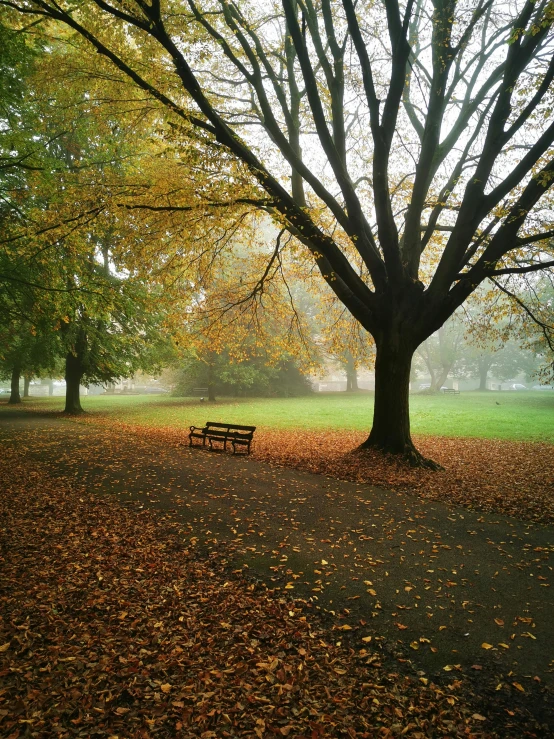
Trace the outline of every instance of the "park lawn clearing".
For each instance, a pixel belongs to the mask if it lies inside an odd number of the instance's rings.
[[[297,398],[219,399],[216,404],[199,402],[198,398],[175,398],[167,396],[123,395],[85,396],[82,400],[83,408],[93,415],[108,416],[112,419],[139,426],[184,429],[193,424],[201,427],[207,420],[254,425],[258,428],[276,430],[301,429],[309,431],[359,431],[368,434],[373,412],[373,393],[319,393]],[[456,396],[440,394],[436,395],[414,394],[410,396],[412,432],[418,436],[433,436],[481,438],[554,443],[554,391],[507,392],[463,392]],[[24,403],[34,409],[63,410],[63,398],[32,398]]]
[[[175,519],[152,511],[130,509],[90,494],[85,488],[48,477],[38,463],[20,462],[14,448],[0,459],[0,522],[4,543],[0,597],[0,674],[1,678],[0,731],[5,737],[137,737],[251,737],[290,736],[296,739],[328,736],[367,737],[495,736],[486,717],[472,709],[458,677],[446,675],[442,684],[410,674],[402,664],[388,665],[357,623],[355,643],[347,637],[354,629],[344,620],[325,628],[307,603],[270,595],[262,586],[222,569],[217,556],[200,560]],[[516,736],[527,735],[522,725]]]
[[[417,495],[428,500],[436,500],[549,525],[554,523],[554,398],[545,392],[507,393],[465,393],[458,396],[411,396],[425,405],[430,416],[434,404],[450,411],[452,424],[460,423],[459,432],[465,428],[462,417],[473,415],[473,425],[488,433],[496,409],[505,414],[496,418],[496,433],[511,429],[512,438],[482,438],[462,435],[413,435],[416,445],[424,455],[440,463],[445,469],[439,472],[410,467],[401,460],[374,450],[355,451],[367,436],[367,427],[355,428],[360,419],[355,417],[351,428],[343,428],[352,407],[363,407],[366,421],[371,396],[339,393],[298,399],[219,402],[215,404],[139,396],[86,397],[83,404],[92,411],[76,420],[82,422],[126,429],[143,436],[162,439],[173,446],[188,444],[188,427],[212,420],[258,425],[253,444],[253,456],[261,461]],[[25,402],[26,409],[53,411],[60,398]],[[315,415],[323,404],[328,404],[326,428],[313,427]],[[534,419],[543,436],[529,436]],[[517,439],[518,428],[525,439]],[[548,420],[549,433],[544,432]]]

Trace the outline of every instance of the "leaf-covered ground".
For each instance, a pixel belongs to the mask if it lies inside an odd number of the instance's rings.
[[[554,701],[548,688],[553,670],[551,577],[554,551],[551,528],[471,512],[336,479],[354,474],[331,465],[326,475],[309,475],[274,464],[288,444],[305,450],[292,461],[298,466],[316,466],[323,453],[306,435],[257,433],[258,456],[273,449],[272,464],[183,447],[183,432],[97,427],[94,417],[83,424],[22,411],[4,415],[0,435],[0,532],[3,580],[0,589],[0,736],[214,737],[225,736],[397,736],[412,736],[547,737],[554,719]],[[335,460],[349,459],[340,447],[333,452]],[[323,447],[334,440],[317,435]]]
[[[254,458],[274,464],[417,495],[422,498],[515,517],[520,519],[548,525],[554,524],[554,446],[546,443],[520,442],[466,438],[455,438],[423,436],[414,438],[417,448],[427,457],[441,464],[444,469],[438,472],[412,467],[400,459],[374,450],[356,450],[367,436],[358,432],[286,430],[259,429],[255,434],[252,454]],[[188,441],[184,430],[135,427],[125,424],[115,424],[110,419],[110,426],[114,425],[178,445]],[[101,417],[92,417],[86,420],[96,423]]]
[[[254,452],[258,458],[309,471],[371,484],[405,492],[414,492],[420,497],[516,517],[544,524],[554,524],[554,446],[547,444],[464,438],[420,437],[415,439],[416,446],[425,456],[438,462],[444,467],[443,471],[435,472],[411,467],[402,461],[376,451],[355,451],[365,438],[364,434],[335,432],[331,433],[277,432],[267,431],[259,435]]]
[[[446,686],[383,666],[379,652],[359,641],[354,648],[323,627],[307,604],[265,594],[262,587],[222,570],[216,558],[201,562],[186,544],[179,524],[168,515],[130,509],[92,495],[84,489],[48,478],[35,463],[20,464],[12,452],[0,460],[2,581],[0,587],[0,734],[9,739],[24,737],[240,737],[417,737],[496,736],[480,728],[483,718],[459,697],[462,681],[452,678]]]

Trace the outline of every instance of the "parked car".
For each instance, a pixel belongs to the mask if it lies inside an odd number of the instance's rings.
[[[514,383],[509,386],[509,389],[512,390],[516,391],[527,390],[528,388],[524,385],[520,383]]]
[[[554,386],[548,385],[536,385],[532,387],[532,390],[537,391],[537,390],[541,391],[545,391],[550,390],[550,391],[554,390]]]
[[[11,394],[11,391],[8,389],[0,389],[0,394]]]

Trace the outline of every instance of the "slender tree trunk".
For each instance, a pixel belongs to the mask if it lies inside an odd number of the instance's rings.
[[[487,383],[488,375],[492,362],[488,361],[488,357],[478,357],[479,382],[480,381],[479,387],[479,391],[487,391]]]
[[[357,371],[354,359],[351,354],[347,354],[347,360],[346,367],[347,385],[346,390],[347,392],[358,391],[358,386]]]
[[[66,389],[66,399],[64,412],[70,414],[78,414],[84,412],[80,402],[80,385],[83,374],[83,370],[80,358],[69,351],[66,357],[65,373]]]
[[[208,363],[207,383],[208,391],[208,400],[212,402],[216,402],[215,389],[215,385],[213,377],[213,368],[214,354],[213,351],[210,355]]]
[[[9,404],[18,404],[22,402],[20,394],[19,386],[20,382],[21,369],[19,365],[15,365],[12,370],[11,381],[11,392],[9,402]]]
[[[48,384],[49,392],[49,396],[53,396],[54,394],[54,381],[51,379],[50,378]]]
[[[442,367],[437,377],[435,377],[434,384],[431,384],[430,392],[439,392],[443,386],[446,381],[451,368],[451,366],[446,367]]]
[[[24,376],[24,388],[23,397],[25,398],[29,398],[30,396],[30,391],[29,393],[30,387],[31,377],[27,376]]]
[[[409,408],[409,391],[410,375],[413,350],[403,342],[397,341],[396,347],[384,339],[377,346],[375,373],[375,395],[373,425],[368,439],[362,444],[362,448],[377,448],[389,453],[401,454],[413,465],[430,467],[436,470],[439,466],[423,457],[416,449],[411,439]]]
[[[489,367],[482,367],[484,366],[480,367],[480,378],[479,391],[485,391],[487,390],[488,368]]]

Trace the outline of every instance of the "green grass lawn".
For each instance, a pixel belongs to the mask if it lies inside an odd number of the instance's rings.
[[[246,424],[269,428],[342,429],[370,431],[373,403],[373,394],[329,393],[291,399],[222,399],[215,404],[199,403],[197,399],[185,399],[162,396],[92,396],[81,399],[84,409],[92,413],[108,414],[116,420],[139,425],[185,428],[192,424],[201,425],[207,420]],[[456,396],[432,396],[415,394],[411,396],[412,431],[416,434],[554,442],[554,392],[549,391],[525,392],[466,392]],[[63,410],[63,397],[29,399],[26,404],[39,409]]]

